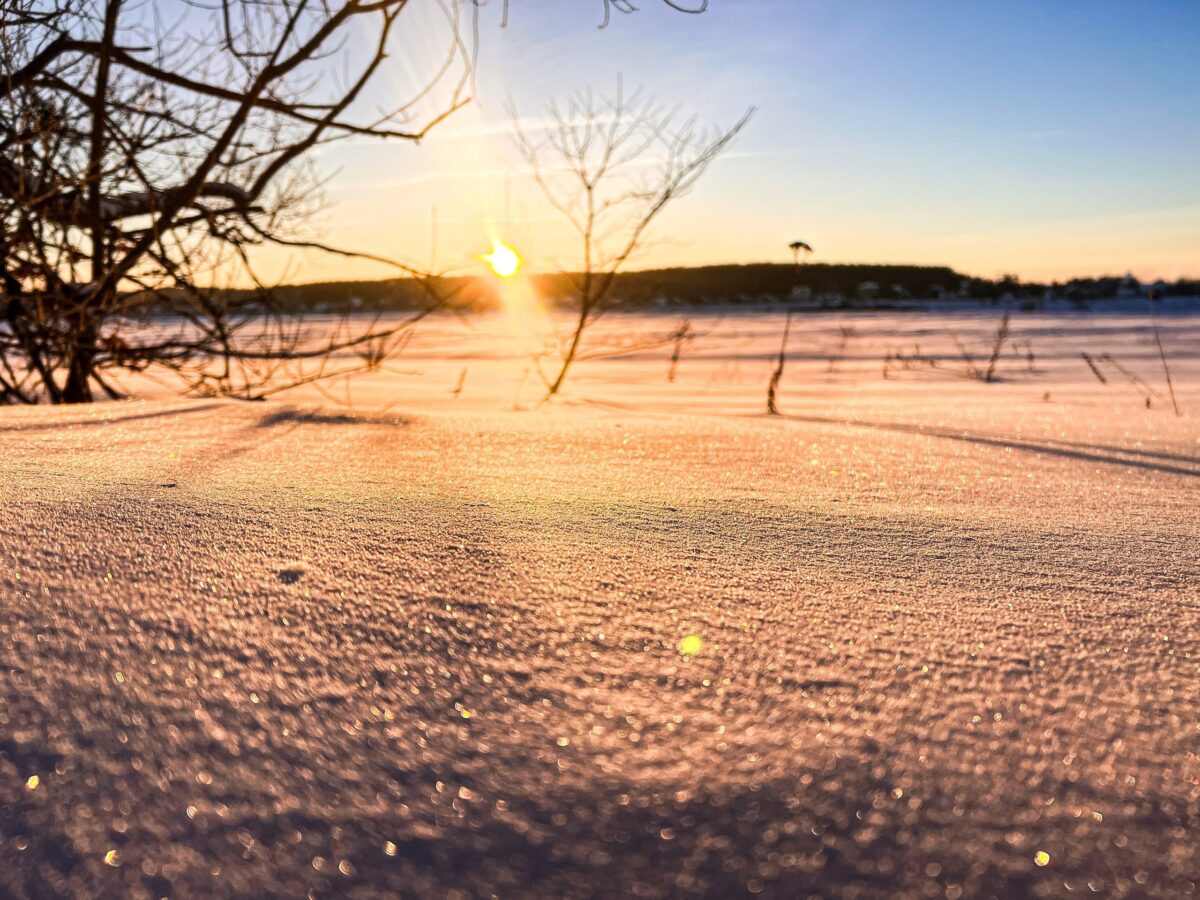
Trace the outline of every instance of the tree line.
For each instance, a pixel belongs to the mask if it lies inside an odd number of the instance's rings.
[[[1094,300],[1143,295],[1153,287],[1156,297],[1200,296],[1200,280],[1188,279],[1143,284],[1126,276],[1104,276],[1045,282],[1022,282],[1009,276],[993,279],[973,277],[944,266],[873,264],[808,264],[798,274],[792,264],[757,264],[684,267],[618,272],[611,287],[613,308],[644,309],[664,305],[693,306],[792,301],[794,287],[807,288],[813,298],[835,294],[857,303],[861,285],[874,283],[878,288],[871,305],[891,305],[900,300],[977,299],[1042,299],[1048,292],[1064,299]],[[320,282],[277,287],[271,292],[279,307],[296,312],[402,311],[420,307],[425,301],[428,286],[417,279]],[[490,278],[463,277],[437,279],[437,292],[449,298],[448,307],[459,310],[487,310],[501,307],[497,284]],[[531,276],[537,291],[552,304],[572,309],[577,303],[578,272]],[[229,292],[231,302],[254,304],[259,294],[250,290]]]

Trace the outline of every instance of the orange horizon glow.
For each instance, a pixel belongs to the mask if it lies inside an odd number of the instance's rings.
[[[870,15],[848,13],[832,3],[820,19],[747,13],[743,7],[775,8],[766,0],[714,5],[707,14],[650,25],[652,13],[613,26],[631,28],[628,41],[599,37],[586,17],[519,17],[503,31],[494,12],[481,37],[476,100],[415,143],[356,140],[330,145],[320,156],[332,210],[321,224],[340,247],[402,260],[420,270],[448,275],[483,274],[478,261],[496,234],[520,250],[522,274],[579,271],[578,235],[544,197],[512,139],[510,107],[522,109],[521,127],[538,142],[554,124],[543,108],[548,98],[590,85],[608,91],[618,70],[668,103],[680,101],[704,123],[724,124],[750,104],[764,104],[761,114],[691,194],[664,212],[631,269],[794,261],[787,242],[801,235],[818,250],[810,262],[945,265],[972,277],[993,278],[1012,272],[1028,282],[1131,273],[1143,281],[1200,277],[1200,188],[1192,158],[1196,84],[1161,47],[1196,32],[1196,3],[1147,17],[1136,5],[1107,8],[1101,20],[1064,8],[1039,28],[989,7],[954,14],[874,3]],[[239,288],[261,281],[295,284],[392,278],[395,270],[366,260],[269,245],[255,251],[255,277],[228,267]],[[380,88],[362,97],[366,109],[411,93],[437,65],[446,25],[437,4],[420,4]],[[681,27],[731,74],[710,90],[692,91],[676,50]],[[979,20],[1006,36],[987,53],[972,52]],[[447,97],[435,91],[419,111],[423,119],[443,110]],[[903,93],[890,90],[899,71],[913,80]]]

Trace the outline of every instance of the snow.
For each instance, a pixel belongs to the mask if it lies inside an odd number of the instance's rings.
[[[580,365],[562,400],[543,406],[516,348],[529,337],[496,317],[432,320],[390,371],[354,383],[347,408],[304,393],[274,404],[151,398],[82,408],[0,409],[0,691],[0,894],[7,896],[777,896],[781,897],[1190,896],[1200,891],[1200,315],[1159,316],[1182,416],[1173,415],[1147,318],[1127,315],[1013,315],[1013,341],[1032,344],[1036,362],[1006,349],[995,384],[963,378],[951,336],[984,358],[1000,314],[808,315],[795,322],[778,418],[761,415],[783,321],[779,312],[692,315],[699,336],[667,383],[668,346]],[[1109,353],[1160,393],[1147,410],[1141,391],[1116,373],[1102,386],[1079,356]],[[678,316],[612,316],[602,334],[625,336],[670,332]],[[940,364],[881,376],[884,354],[916,345]],[[844,324],[856,329],[830,371]]]

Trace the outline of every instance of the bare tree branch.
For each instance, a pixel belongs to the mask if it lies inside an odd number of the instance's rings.
[[[383,110],[365,108],[368,86],[378,80],[390,59],[406,57],[404,39],[429,44],[426,20],[414,31],[413,0],[137,0],[8,0],[0,13],[0,402],[79,402],[120,393],[120,373],[175,377],[186,391],[247,397],[377,367],[400,347],[412,326],[445,299],[446,282],[398,261],[346,251],[307,237],[303,224],[320,205],[321,181],[309,162],[313,149],[335,140],[374,138],[417,141],[469,101],[480,0],[469,0],[472,15],[464,22],[459,0],[428,0],[441,9],[444,47],[408,94]],[[387,263],[421,287],[420,301],[388,321],[350,320],[311,328],[255,274],[254,262],[264,245],[312,250]],[[246,282],[254,286],[250,294],[227,289]],[[613,0],[604,4],[631,13],[631,5]]]

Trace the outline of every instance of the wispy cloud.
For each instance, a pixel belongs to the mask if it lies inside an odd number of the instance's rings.
[[[427,140],[431,143],[438,141],[459,141],[501,136],[508,137],[514,132],[514,120],[507,118],[496,121],[475,123],[468,125],[451,125],[433,130]],[[516,122],[525,133],[530,134],[548,131],[556,126],[555,120],[548,116],[529,116],[517,118]]]
[[[418,185],[465,180],[497,180],[514,177],[529,177],[528,171],[511,169],[488,169],[484,170],[446,170],[422,173],[410,176],[382,179],[345,181],[344,187],[352,190],[409,187]]]

